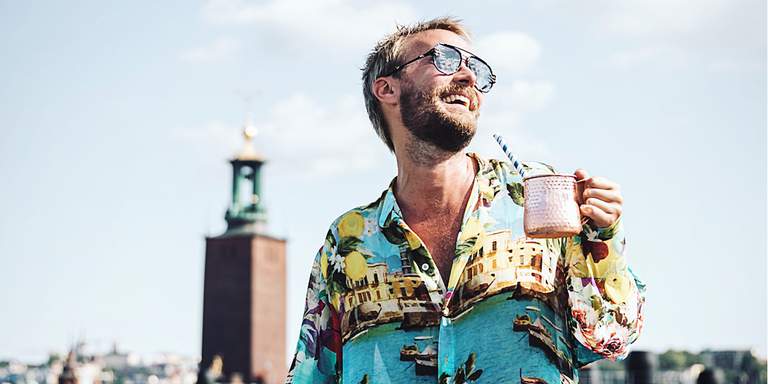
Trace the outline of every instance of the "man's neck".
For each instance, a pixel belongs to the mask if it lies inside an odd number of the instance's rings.
[[[398,174],[394,191],[404,215],[411,219],[420,220],[423,216],[462,211],[476,174],[476,166],[474,160],[462,152],[443,156],[431,162],[425,162],[421,159],[414,159],[407,156],[398,156]]]

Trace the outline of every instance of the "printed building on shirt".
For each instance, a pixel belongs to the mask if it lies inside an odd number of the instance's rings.
[[[554,289],[559,256],[538,241],[521,238],[511,241],[510,230],[502,230],[489,233],[479,251],[470,258],[460,279],[462,285],[457,291],[460,296],[460,308],[465,308],[485,297],[506,291],[521,290],[531,295],[551,293]],[[340,297],[345,308],[353,309],[346,312],[342,320],[343,328],[348,331],[343,334],[344,341],[352,338],[374,325],[402,321],[404,329],[436,325],[440,317],[440,310],[438,306],[423,303],[430,297],[439,296],[439,292],[428,290],[418,274],[399,271],[390,273],[386,263],[370,263],[364,277],[355,281],[347,278],[347,286],[354,288]]]
[[[524,291],[532,295],[549,293],[554,291],[558,268],[559,254],[539,241],[523,238],[512,239],[508,229],[488,233],[479,252],[471,255],[460,280],[462,284],[457,290],[460,295],[460,308],[471,304],[484,297],[511,290]]]

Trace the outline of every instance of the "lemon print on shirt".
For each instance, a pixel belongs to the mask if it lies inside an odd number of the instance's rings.
[[[348,254],[345,258],[345,273],[351,280],[356,281],[362,279],[366,275],[368,267],[367,266],[367,262],[364,256],[360,252],[354,251]]]
[[[361,237],[364,227],[364,220],[362,215],[358,212],[349,212],[342,217],[339,222],[338,227],[339,235],[342,237]]]

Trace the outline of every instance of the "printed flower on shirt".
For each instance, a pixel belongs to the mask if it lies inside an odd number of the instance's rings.
[[[571,300],[571,312],[573,317],[577,322],[582,329],[589,330],[593,329],[598,320],[598,314],[593,305],[586,303],[588,302],[577,300]]]
[[[607,357],[620,356],[625,354],[627,345],[625,341],[628,339],[628,329],[616,323],[608,323],[600,327],[597,327],[591,335],[584,335],[595,340],[596,345],[600,351],[599,353]]]
[[[334,271],[335,272],[339,272],[339,273],[344,271],[345,263],[344,258],[338,254],[334,254],[330,257],[329,261]]]

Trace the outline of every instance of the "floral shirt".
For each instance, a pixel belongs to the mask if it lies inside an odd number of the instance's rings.
[[[286,383],[489,383],[512,382],[531,383],[577,383],[577,368],[603,357],[614,359],[626,357],[629,345],[638,337],[642,324],[643,285],[625,264],[625,241],[620,221],[608,228],[593,228],[588,222],[580,235],[569,238],[549,239],[527,239],[523,231],[523,182],[507,162],[487,160],[470,153],[479,166],[458,238],[447,288],[431,256],[416,233],[404,222],[391,186],[374,203],[348,211],[333,222],[312,267],[298,346]],[[540,163],[527,163],[528,174],[555,172]]]

